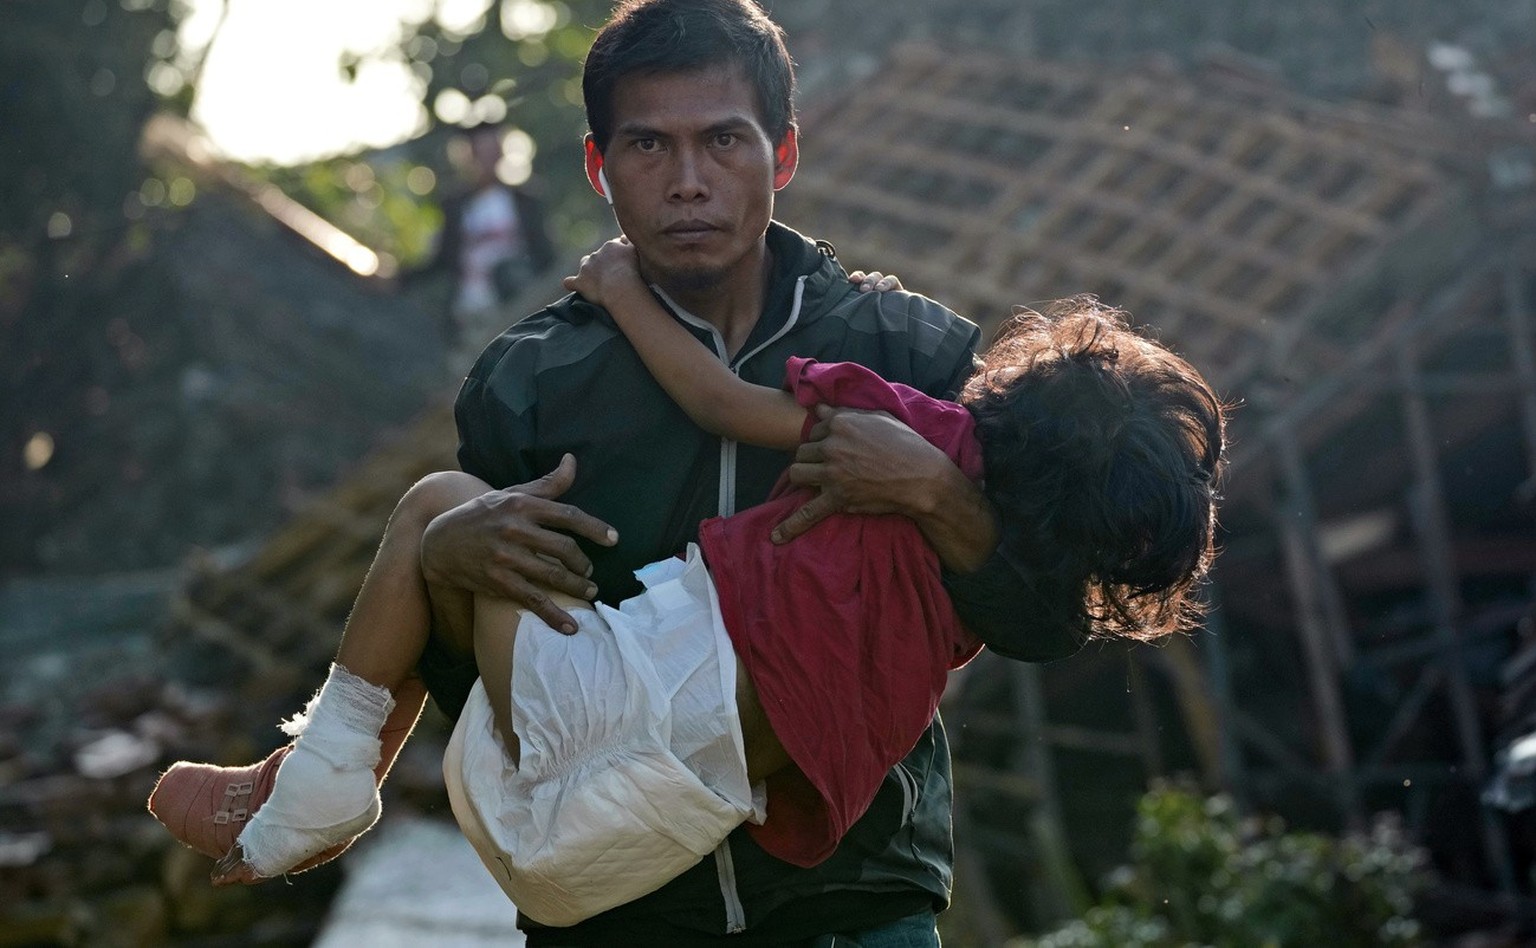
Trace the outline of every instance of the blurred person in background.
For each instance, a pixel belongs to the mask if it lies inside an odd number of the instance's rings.
[[[467,186],[442,201],[443,225],[428,261],[401,274],[401,285],[407,288],[448,273],[454,278],[451,296],[442,317],[452,368],[461,373],[472,361],[486,341],[506,324],[500,308],[527,288],[533,278],[553,263],[554,253],[541,204],[527,189],[506,184],[497,171],[504,157],[503,143],[507,130],[503,124],[484,123],[465,130],[450,151],[467,179]]]

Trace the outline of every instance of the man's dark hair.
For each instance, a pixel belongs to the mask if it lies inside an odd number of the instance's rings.
[[[1088,296],[1053,303],[1042,313],[1019,309],[983,357],[984,365],[960,396],[975,418],[984,458],[985,492],[1002,517],[1003,554],[1024,568],[1052,621],[1065,623],[1081,634],[1148,640],[1185,627],[1201,613],[1192,593],[1214,557],[1216,482],[1222,466],[1226,407],[1190,363],[1130,329],[1124,315]]]
[[[773,143],[777,144],[794,123],[795,76],[782,31],[753,0],[623,0],[596,38],[584,64],[583,91],[589,127],[600,152],[606,148],[613,133],[613,96],[619,80],[628,76],[668,74],[724,65],[738,65],[756,91],[761,120]]]

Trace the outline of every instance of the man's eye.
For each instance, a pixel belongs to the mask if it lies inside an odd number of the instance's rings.
[[[723,132],[717,134],[714,138],[714,146],[723,148],[731,146],[738,140],[736,134],[731,132]]]
[[[657,140],[653,138],[644,138],[640,139],[636,139],[633,144],[636,150],[645,153],[649,153],[659,150],[659,144]]]

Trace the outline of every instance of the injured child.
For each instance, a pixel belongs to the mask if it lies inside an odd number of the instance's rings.
[[[958,621],[943,586],[939,561],[914,522],[898,515],[838,513],[787,544],[771,542],[772,530],[808,498],[782,481],[769,502],[705,524],[684,555],[638,572],[646,590],[616,608],[563,597],[579,629],[567,635],[506,600],[474,597],[474,652],[481,677],[455,727],[443,764],[453,811],[466,836],[520,911],[546,925],[569,925],[652,891],[695,864],[743,822],[767,853],[804,867],[825,859],[931,721],[950,672],[983,647]],[[1193,592],[1211,561],[1226,408],[1197,371],[1169,350],[1129,329],[1121,313],[1084,297],[1014,314],[955,403],[936,400],[857,365],[790,359],[783,390],[752,385],[733,374],[667,313],[639,276],[632,248],[621,238],[590,254],[566,286],[610,312],[657,380],[700,427],[726,438],[792,452],[819,422],[825,406],[883,412],[941,449],[982,490],[997,513],[1003,555],[1031,576],[1041,609],[1080,634],[1149,640],[1185,628],[1199,615]],[[215,883],[250,883],[333,859],[378,818],[380,784],[424,702],[416,668],[435,608],[418,568],[422,532],[435,516],[492,490],[468,474],[431,475],[402,498],[350,618],[329,677],[303,713],[282,725],[295,741],[244,769],[180,762],[164,774],[148,806],[178,840],[217,860]],[[384,583],[386,559],[416,553],[415,583]],[[550,478],[569,481],[575,463],[568,455]]]

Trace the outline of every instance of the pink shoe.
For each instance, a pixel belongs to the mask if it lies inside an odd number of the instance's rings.
[[[205,856],[217,860],[228,854],[252,815],[270,795],[278,768],[291,749],[291,744],[278,749],[262,762],[244,767],[220,767],[205,763],[177,762],[162,775],[148,801],[148,809],[177,840]],[[304,861],[289,872],[301,872],[328,862],[343,853],[355,841],[353,837]]]

